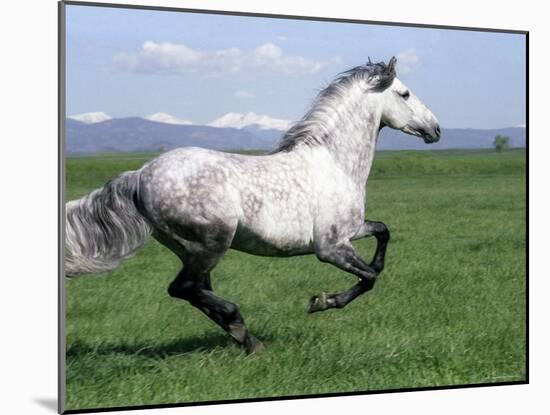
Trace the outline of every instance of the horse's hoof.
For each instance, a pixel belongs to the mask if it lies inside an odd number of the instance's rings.
[[[307,312],[310,313],[314,313],[314,312],[326,310],[328,307],[327,299],[327,295],[324,291],[322,293],[316,296],[311,297],[308,304],[307,308]]]
[[[244,346],[244,348],[247,354],[255,354],[263,352],[265,349],[265,347],[262,342],[258,340],[258,339],[251,335],[249,335],[249,339],[248,340]]]

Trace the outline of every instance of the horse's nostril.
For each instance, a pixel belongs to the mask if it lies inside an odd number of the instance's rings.
[[[441,131],[439,126],[438,124],[435,128],[435,132],[438,137],[441,135]]]

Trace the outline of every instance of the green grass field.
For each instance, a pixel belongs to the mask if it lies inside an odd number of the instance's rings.
[[[179,260],[153,239],[139,254],[112,272],[66,281],[67,375],[67,409],[73,409],[252,398],[434,386],[520,381],[526,380],[526,301],[526,203],[525,150],[515,150],[500,154],[488,151],[395,152],[378,153],[368,186],[367,218],[384,221],[392,232],[385,269],[373,290],[344,308],[310,315],[304,311],[309,297],[322,291],[339,292],[355,284],[355,278],[309,256],[282,259],[260,258],[230,250],[212,274],[215,292],[239,305],[250,330],[267,345],[264,353],[247,357],[216,325],[187,303],[170,298],[165,290],[180,268]],[[153,154],[108,154],[91,157],[72,157],[67,160],[67,200],[79,197],[123,171],[140,167]],[[375,241],[368,239],[353,243],[367,260],[374,252]]]

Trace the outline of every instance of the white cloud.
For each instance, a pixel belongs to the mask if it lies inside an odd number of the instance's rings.
[[[151,73],[181,74],[191,72],[205,72],[211,75],[226,72],[238,72],[251,68],[255,70],[264,70],[291,76],[298,76],[317,73],[325,68],[335,60],[324,62],[296,55],[286,55],[279,46],[272,43],[265,43],[250,51],[244,51],[238,48],[231,48],[216,50],[196,50],[186,45],[167,42],[161,42],[145,41],[140,51],[118,53],[113,58],[115,65],[120,68],[134,72]]]
[[[408,49],[401,52],[397,55],[397,72],[398,76],[405,76],[410,74],[415,71],[420,64],[421,63],[420,59],[416,53],[415,49]]]
[[[245,90],[237,90],[234,95],[239,98],[253,98],[255,97],[255,93],[253,91]]]
[[[280,60],[282,56],[282,49],[272,43],[266,43],[256,48],[254,52],[254,56],[259,60],[265,59],[266,60]]]
[[[114,56],[113,60],[118,67],[135,72],[150,73],[160,73],[179,74],[189,72],[204,70],[214,71],[218,72],[224,70],[239,71],[241,66],[242,52],[237,48],[231,48],[214,51],[201,51],[193,49],[183,44],[178,44],[167,42],[158,43],[151,41],[146,41],[139,52],[129,53],[120,53]]]
[[[282,49],[272,43],[267,43],[255,48],[253,55],[253,64],[259,68],[269,69],[286,75],[314,74],[322,70],[327,67],[329,63],[325,62],[315,61],[301,56],[291,55],[284,55]]]

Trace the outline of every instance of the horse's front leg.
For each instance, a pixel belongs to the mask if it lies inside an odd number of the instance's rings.
[[[365,220],[363,224],[357,233],[350,239],[355,240],[374,235],[377,240],[377,245],[375,253],[370,265],[372,267],[379,273],[383,270],[385,262],[385,256],[388,243],[390,239],[390,233],[387,227],[384,223],[376,221]]]
[[[377,239],[377,248],[372,262],[368,264],[359,256],[349,241],[341,243],[330,243],[331,238],[327,238],[322,245],[318,247],[316,254],[321,261],[330,263],[345,271],[349,272],[359,277],[360,281],[348,290],[342,293],[334,294],[330,294],[322,293],[310,299],[307,310],[311,313],[325,310],[331,308],[342,308],[362,294],[372,289],[379,273],[383,270],[387,245],[390,237],[389,231],[384,223],[366,220],[361,228],[352,239],[355,240],[364,237],[374,235]]]

